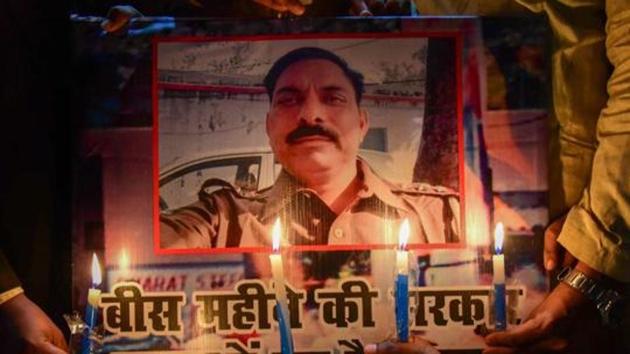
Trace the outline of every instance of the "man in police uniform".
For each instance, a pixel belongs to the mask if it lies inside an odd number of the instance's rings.
[[[345,61],[332,52],[319,48],[300,48],[286,54],[275,62],[264,80],[270,100],[270,109],[266,118],[266,131],[276,158],[284,168],[273,186],[252,195],[244,193],[227,183],[213,179],[206,182],[199,193],[199,202],[160,216],[160,243],[162,248],[208,248],[269,246],[271,242],[271,226],[278,217],[287,231],[285,243],[296,245],[336,245],[379,244],[397,242],[396,238],[391,238],[404,218],[408,218],[412,226],[409,243],[434,243],[459,242],[459,203],[457,194],[445,188],[418,184],[398,186],[379,178],[358,155],[359,146],[368,129],[368,113],[360,107],[363,90],[363,76],[349,67]],[[211,185],[224,187],[209,194],[203,190]]]

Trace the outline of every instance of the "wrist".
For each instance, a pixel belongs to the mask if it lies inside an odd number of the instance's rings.
[[[20,309],[22,309],[25,301],[29,301],[25,294],[21,290],[19,293],[4,302],[0,306],[0,312],[10,317],[20,316]]]
[[[3,292],[1,293],[0,294],[0,305],[6,304],[7,303],[13,300],[20,295],[23,294],[23,289],[18,286]]]
[[[583,303],[587,299],[598,311],[604,324],[609,325],[614,327],[619,325],[621,320],[621,315],[626,303],[625,299],[618,290],[611,286],[612,280],[601,273],[594,270],[581,262],[579,262],[574,268],[566,267],[562,270],[558,276],[558,280],[562,282],[558,286],[564,288],[571,288],[570,290],[581,295],[576,298],[581,298]]]

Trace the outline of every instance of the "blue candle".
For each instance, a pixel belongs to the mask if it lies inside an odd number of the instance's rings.
[[[396,320],[398,340],[401,342],[408,342],[409,338],[409,306],[408,283],[408,275],[398,273],[396,281]]]
[[[87,354],[91,353],[91,348],[90,333],[96,326],[98,319],[98,306],[100,299],[100,295],[101,291],[98,288],[102,281],[100,266],[96,254],[93,254],[92,265],[92,285],[88,292],[88,299],[85,312],[85,322],[89,329],[88,333],[83,336],[81,342],[81,354]]]
[[[280,335],[281,345],[281,353],[285,354],[290,354],[294,353],[292,334],[290,328],[290,320],[287,303],[285,302],[277,301],[276,308],[276,315],[278,319]]]
[[[505,278],[505,268],[504,255],[502,254],[503,248],[504,232],[502,223],[498,223],[495,229],[495,255],[492,256],[493,266],[493,282],[495,294],[494,298],[495,326],[495,331],[503,331],[507,328],[506,313]]]
[[[395,291],[395,305],[396,321],[398,340],[401,342],[408,342],[409,338],[409,306],[408,255],[406,248],[410,229],[409,222],[406,218],[401,225],[399,236],[399,247],[397,253],[397,258],[396,263],[397,273]]]

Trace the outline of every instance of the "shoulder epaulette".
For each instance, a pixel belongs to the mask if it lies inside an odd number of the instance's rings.
[[[443,197],[456,197],[460,194],[458,192],[450,188],[442,186],[416,182],[397,186],[397,188],[393,188],[392,192],[396,194],[423,195],[429,195]]]

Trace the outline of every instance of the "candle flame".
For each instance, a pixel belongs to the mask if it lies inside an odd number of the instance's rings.
[[[495,231],[495,253],[497,254],[501,254],[503,249],[504,237],[504,228],[503,224],[500,222],[496,224]]]
[[[278,251],[280,247],[281,231],[281,227],[280,220],[281,219],[277,218],[273,226],[272,231],[272,247],[274,252],[278,252]]]
[[[406,248],[409,237],[410,231],[410,226],[409,221],[406,217],[401,225],[399,232],[399,248],[400,250],[404,250]]]
[[[120,254],[119,261],[119,269],[122,271],[127,271],[129,270],[130,262],[129,257],[127,253],[126,249],[122,249]]]
[[[100,285],[102,281],[102,277],[100,265],[98,261],[98,259],[95,253],[93,253],[92,264],[91,268],[92,276],[92,283],[95,287],[96,286]]]

